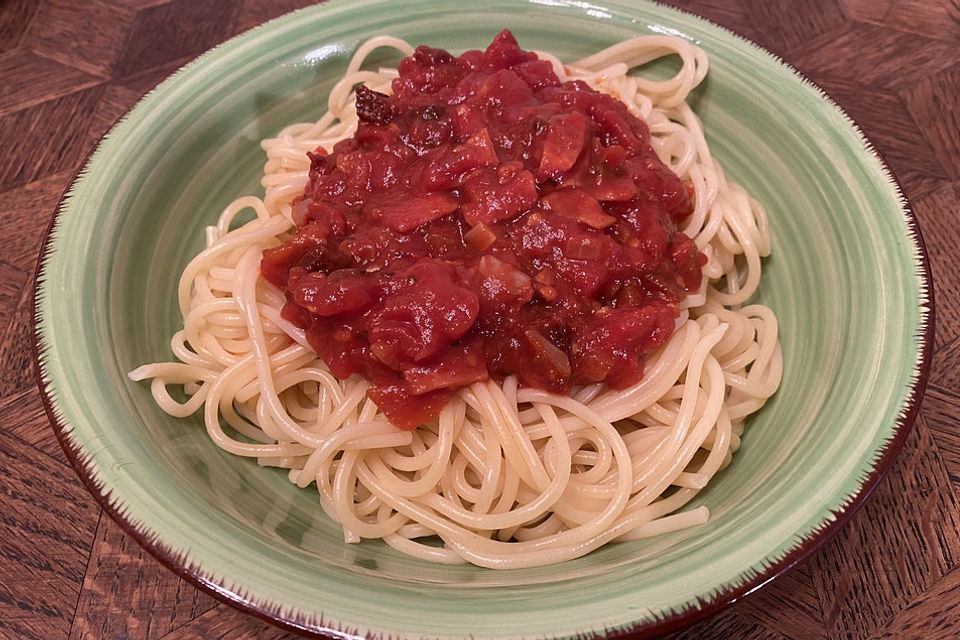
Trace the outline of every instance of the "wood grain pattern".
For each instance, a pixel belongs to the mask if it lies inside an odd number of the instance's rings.
[[[843,11],[853,19],[884,26],[895,25],[896,29],[931,37],[957,41],[960,37],[960,32],[957,27],[960,22],[960,3],[954,0],[842,0]]]
[[[960,137],[949,134],[960,129],[960,92],[956,91],[960,83],[960,68],[954,65],[921,80],[904,91],[908,109],[922,132],[930,139],[937,157],[953,179],[960,178]]]
[[[90,557],[77,605],[75,621],[70,632],[70,640],[81,640],[85,638],[110,638],[122,633],[125,638],[141,640],[164,637],[215,607],[218,602],[212,597],[197,591],[150,557],[134,540],[121,531],[110,518],[105,517],[101,519],[92,543]]]
[[[130,27],[137,12],[134,2],[112,2],[108,0],[91,0],[82,4],[69,0],[46,0],[40,4],[26,31],[25,41],[22,46],[31,50],[40,51],[50,57],[95,75],[109,77],[127,40]]]
[[[102,96],[102,84],[87,88],[83,88],[54,99],[0,115],[0,136],[7,152],[18,159],[17,163],[4,162],[4,166],[0,168],[0,192],[38,180],[48,175],[78,167],[89,150],[85,140],[91,116]],[[10,76],[10,81],[29,83],[24,77],[18,81]],[[71,127],[64,127],[65,123],[70,123]]]
[[[71,93],[99,83],[99,78],[75,68],[39,55],[35,52],[23,49],[17,49],[0,58],[0,77],[28,77],[32,80],[26,85],[11,83],[0,84],[0,113],[20,110],[31,105],[46,102],[53,98]]]
[[[829,30],[785,51],[786,58],[815,81],[846,80],[868,87],[901,90],[914,86],[918,81],[956,64],[960,59],[960,48],[953,42],[923,36],[880,25],[853,21]],[[902,66],[903,56],[909,57],[909,66]]]
[[[746,16],[752,26],[767,42],[767,49],[782,56],[794,47],[809,41],[820,34],[846,28],[847,22],[838,5],[838,0],[810,0],[806,2],[769,2],[765,0],[747,0],[743,3]]]
[[[0,468],[3,472],[0,488],[0,537],[3,541],[0,568],[0,638],[45,638],[66,637],[72,623],[95,528],[100,515],[94,500],[77,481],[72,469],[62,459],[39,453],[34,447],[7,433],[0,433]]]
[[[960,337],[953,340],[943,347],[935,350],[933,359],[931,375],[931,388],[942,391],[947,394],[957,394],[960,389]],[[960,430],[957,426],[960,421],[960,413],[952,416],[950,428]]]
[[[292,640],[295,636],[234,610],[193,588],[150,558],[101,511],[66,464],[42,412],[30,354],[31,277],[41,240],[59,197],[101,135],[147,91],[192,57],[234,34],[305,4],[308,0],[220,0],[205,2],[194,0],[3,0],[0,4],[0,118],[0,277],[0,640],[249,638],[255,640]],[[708,18],[774,51],[824,87],[856,120],[891,165],[917,212],[931,257],[938,314],[934,365],[919,420],[893,470],[854,519],[818,552],[767,587],[720,614],[673,635],[670,640],[732,638],[748,640],[943,639],[960,637],[960,272],[960,0],[821,0],[800,3],[789,0],[674,0],[670,3]]]

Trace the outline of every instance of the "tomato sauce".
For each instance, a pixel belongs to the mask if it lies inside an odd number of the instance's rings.
[[[389,97],[360,86],[356,93],[359,124],[355,136],[312,154],[308,186],[294,204],[295,234],[281,245],[263,252],[261,275],[287,293],[283,316],[305,330],[310,344],[338,378],[360,373],[372,383],[368,394],[395,425],[409,429],[436,416],[458,389],[477,381],[516,375],[522,385],[567,394],[572,385],[601,382],[620,389],[641,380],[645,357],[666,342],[672,333],[680,300],[699,287],[705,258],[677,227],[693,210],[687,186],[656,157],[649,143],[649,128],[621,103],[579,81],[560,82],[550,64],[520,49],[509,31],[503,31],[485,51],[470,51],[457,58],[445,51],[421,46],[401,63]]]

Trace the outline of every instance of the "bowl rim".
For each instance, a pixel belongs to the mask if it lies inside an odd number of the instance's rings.
[[[919,281],[921,320],[916,338],[919,353],[909,392],[894,421],[890,438],[883,444],[857,492],[838,509],[829,510],[834,517],[778,559],[736,585],[727,585],[708,597],[699,596],[685,607],[653,620],[633,622],[616,629],[604,629],[602,638],[650,639],[685,628],[714,615],[754,593],[795,567],[836,535],[855,515],[892,467],[917,419],[930,374],[936,325],[936,310],[931,264],[916,215],[899,180],[887,160],[844,107],[825,90],[787,60],[757,42],[692,11],[663,4],[660,0],[645,0],[658,8],[692,17],[768,55],[817,93],[827,106],[838,111],[854,131],[868,153],[874,156],[899,202],[911,244],[916,252],[915,275]],[[49,348],[43,344],[38,300],[45,285],[44,266],[53,249],[53,235],[71,193],[86,171],[92,158],[108,135],[137,108],[154,94],[157,88],[196,66],[212,52],[292,14],[321,7],[346,5],[349,0],[330,0],[322,5],[313,5],[285,13],[243,31],[196,55],[154,86],[113,121],[84,157],[61,195],[44,235],[34,270],[31,297],[31,347],[35,378],[44,410],[66,458],[90,494],[121,529],[165,567],[203,592],[253,617],[307,637],[345,640],[376,636],[360,634],[301,611],[285,612],[281,604],[250,599],[225,585],[223,580],[207,574],[202,566],[131,521],[123,512],[122,504],[112,498],[112,490],[96,479],[96,469],[89,455],[72,438],[69,426],[57,413],[51,379],[45,379],[44,357]]]

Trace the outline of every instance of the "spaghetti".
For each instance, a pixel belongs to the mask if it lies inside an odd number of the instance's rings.
[[[745,304],[759,284],[761,260],[771,249],[764,210],[737,185],[727,180],[708,149],[699,120],[684,99],[708,73],[704,52],[677,37],[651,36],[630,39],[566,67],[550,54],[540,53],[561,80],[578,79],[616,98],[650,127],[652,148],[669,169],[692,185],[694,207],[682,230],[706,257],[701,290],[683,300],[673,337],[647,361],[641,382],[620,391],[598,384],[575,386],[568,397],[518,385],[517,378],[474,383],[459,390],[434,419],[411,431],[396,429],[367,394],[370,383],[358,375],[338,380],[310,347],[305,332],[280,315],[286,295],[260,276],[262,251],[280,245],[294,230],[293,201],[304,192],[311,163],[307,153],[350,137],[358,124],[353,86],[362,83],[374,91],[389,92],[396,70],[363,71],[363,61],[375,48],[392,47],[409,57],[414,49],[399,39],[378,36],[362,45],[328,98],[328,110],[318,122],[294,124],[262,143],[268,157],[263,176],[264,198],[244,197],[233,202],[207,232],[207,247],[184,268],[177,295],[185,326],[170,341],[178,362],[147,364],[130,373],[132,380],[150,379],[154,399],[168,414],[182,418],[202,410],[208,435],[222,450],[289,470],[290,481],[304,488],[315,482],[324,511],[342,526],[346,542],[376,537],[405,553],[428,560],[500,568],[535,566],[576,558],[608,542],[647,537],[707,522],[707,507],[680,510],[728,463],[739,445],[746,417],[760,408],[779,386],[782,367],[776,319],[767,307]],[[667,55],[678,55],[683,65],[671,79],[655,81],[627,75],[630,69]],[[167,390],[169,385],[182,386],[187,399],[180,403]],[[256,218],[240,226],[236,221],[249,210]]]

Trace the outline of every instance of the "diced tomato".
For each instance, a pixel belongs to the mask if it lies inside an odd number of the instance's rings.
[[[425,179],[426,189],[448,189],[459,185],[464,174],[480,167],[491,166],[496,166],[500,163],[487,130],[484,128],[476,132],[462,144],[451,148],[444,149],[434,155],[427,168]]]
[[[496,232],[484,223],[478,222],[464,235],[463,239],[468,248],[476,252],[481,253],[493,245],[497,240]]]
[[[687,291],[692,293],[700,288],[702,274],[701,269],[706,263],[706,256],[699,252],[694,242],[683,233],[677,232],[672,239],[671,261],[675,264],[680,277]]]
[[[452,342],[465,334],[471,327],[479,311],[479,299],[477,294],[459,282],[453,268],[441,262],[424,258],[408,269],[397,274],[397,287],[370,311],[364,322],[369,341],[378,358],[392,368],[394,363],[417,362],[436,356]]]
[[[612,144],[618,144],[631,154],[638,154],[643,152],[647,143],[648,131],[643,123],[632,117],[623,105],[615,103],[611,100],[598,103],[591,108],[590,114],[599,127],[606,147]]]
[[[459,203],[453,196],[443,193],[428,193],[419,195],[405,194],[396,194],[374,201],[370,207],[370,217],[375,221],[381,222],[396,232],[406,232],[421,226],[426,223],[458,210]]]
[[[559,180],[564,173],[573,167],[583,150],[586,142],[587,126],[587,121],[584,115],[578,111],[572,113],[553,116],[549,121],[543,147],[541,160],[536,176],[537,182],[542,182],[549,179]]]
[[[504,69],[519,65],[524,62],[537,59],[535,54],[521,50],[516,40],[510,31],[504,30],[497,35],[483,54],[483,62],[491,69]]]
[[[358,313],[370,308],[380,295],[375,280],[354,269],[340,269],[328,275],[321,272],[312,272],[297,280],[290,291],[294,301],[317,316],[331,316],[344,313]]]
[[[642,362],[642,358],[664,344],[672,332],[676,311],[668,306],[652,305],[642,308],[615,308],[605,307],[594,315],[592,319],[581,327],[574,341],[572,355],[575,366],[575,382],[587,384],[604,381],[616,389],[635,381],[636,365]],[[623,375],[627,371],[635,375]]]
[[[448,387],[439,389],[423,394],[412,394],[406,385],[400,383],[372,387],[367,390],[367,394],[394,425],[402,429],[411,430],[437,416],[450,400],[454,393],[453,389]]]
[[[652,201],[672,216],[675,222],[680,222],[692,213],[692,202],[688,191],[683,182],[651,153],[643,158],[631,162],[632,175],[637,184],[641,185]]]
[[[554,192],[542,198],[543,205],[550,211],[562,216],[572,218],[594,229],[603,229],[615,223],[617,218],[605,214],[598,200],[581,190],[569,189],[563,189]]]
[[[310,247],[294,245],[289,243],[265,250],[261,260],[261,273],[266,280],[278,287],[282,288],[286,286],[291,265],[297,262],[302,255],[308,251]]]
[[[537,202],[538,196],[536,184],[530,171],[523,169],[519,161],[501,164],[496,170],[487,167],[472,172],[465,180],[462,188],[463,200],[461,208],[464,220],[470,225],[487,224],[511,220],[532,207]]]
[[[481,307],[489,311],[503,312],[517,309],[531,300],[533,293],[532,279],[518,267],[508,262],[503,261],[492,255],[484,255],[478,263],[475,287],[479,294]]]
[[[606,202],[625,202],[630,200],[638,194],[639,190],[632,176],[609,172],[598,176],[594,182],[583,185],[584,191],[599,201]]]
[[[475,382],[488,380],[488,374],[481,346],[476,343],[465,345],[453,345],[439,356],[435,362],[409,365],[404,367],[402,376],[410,393],[417,396],[440,389],[467,386]]]
[[[554,72],[551,63],[545,60],[536,59],[520,63],[514,67],[515,72],[534,90],[538,90],[547,87],[554,87],[559,86],[560,82]]]
[[[478,96],[485,99],[487,107],[496,110],[500,110],[508,106],[528,103],[532,97],[532,90],[522,78],[513,71],[508,69],[501,69],[486,77],[479,87]]]

